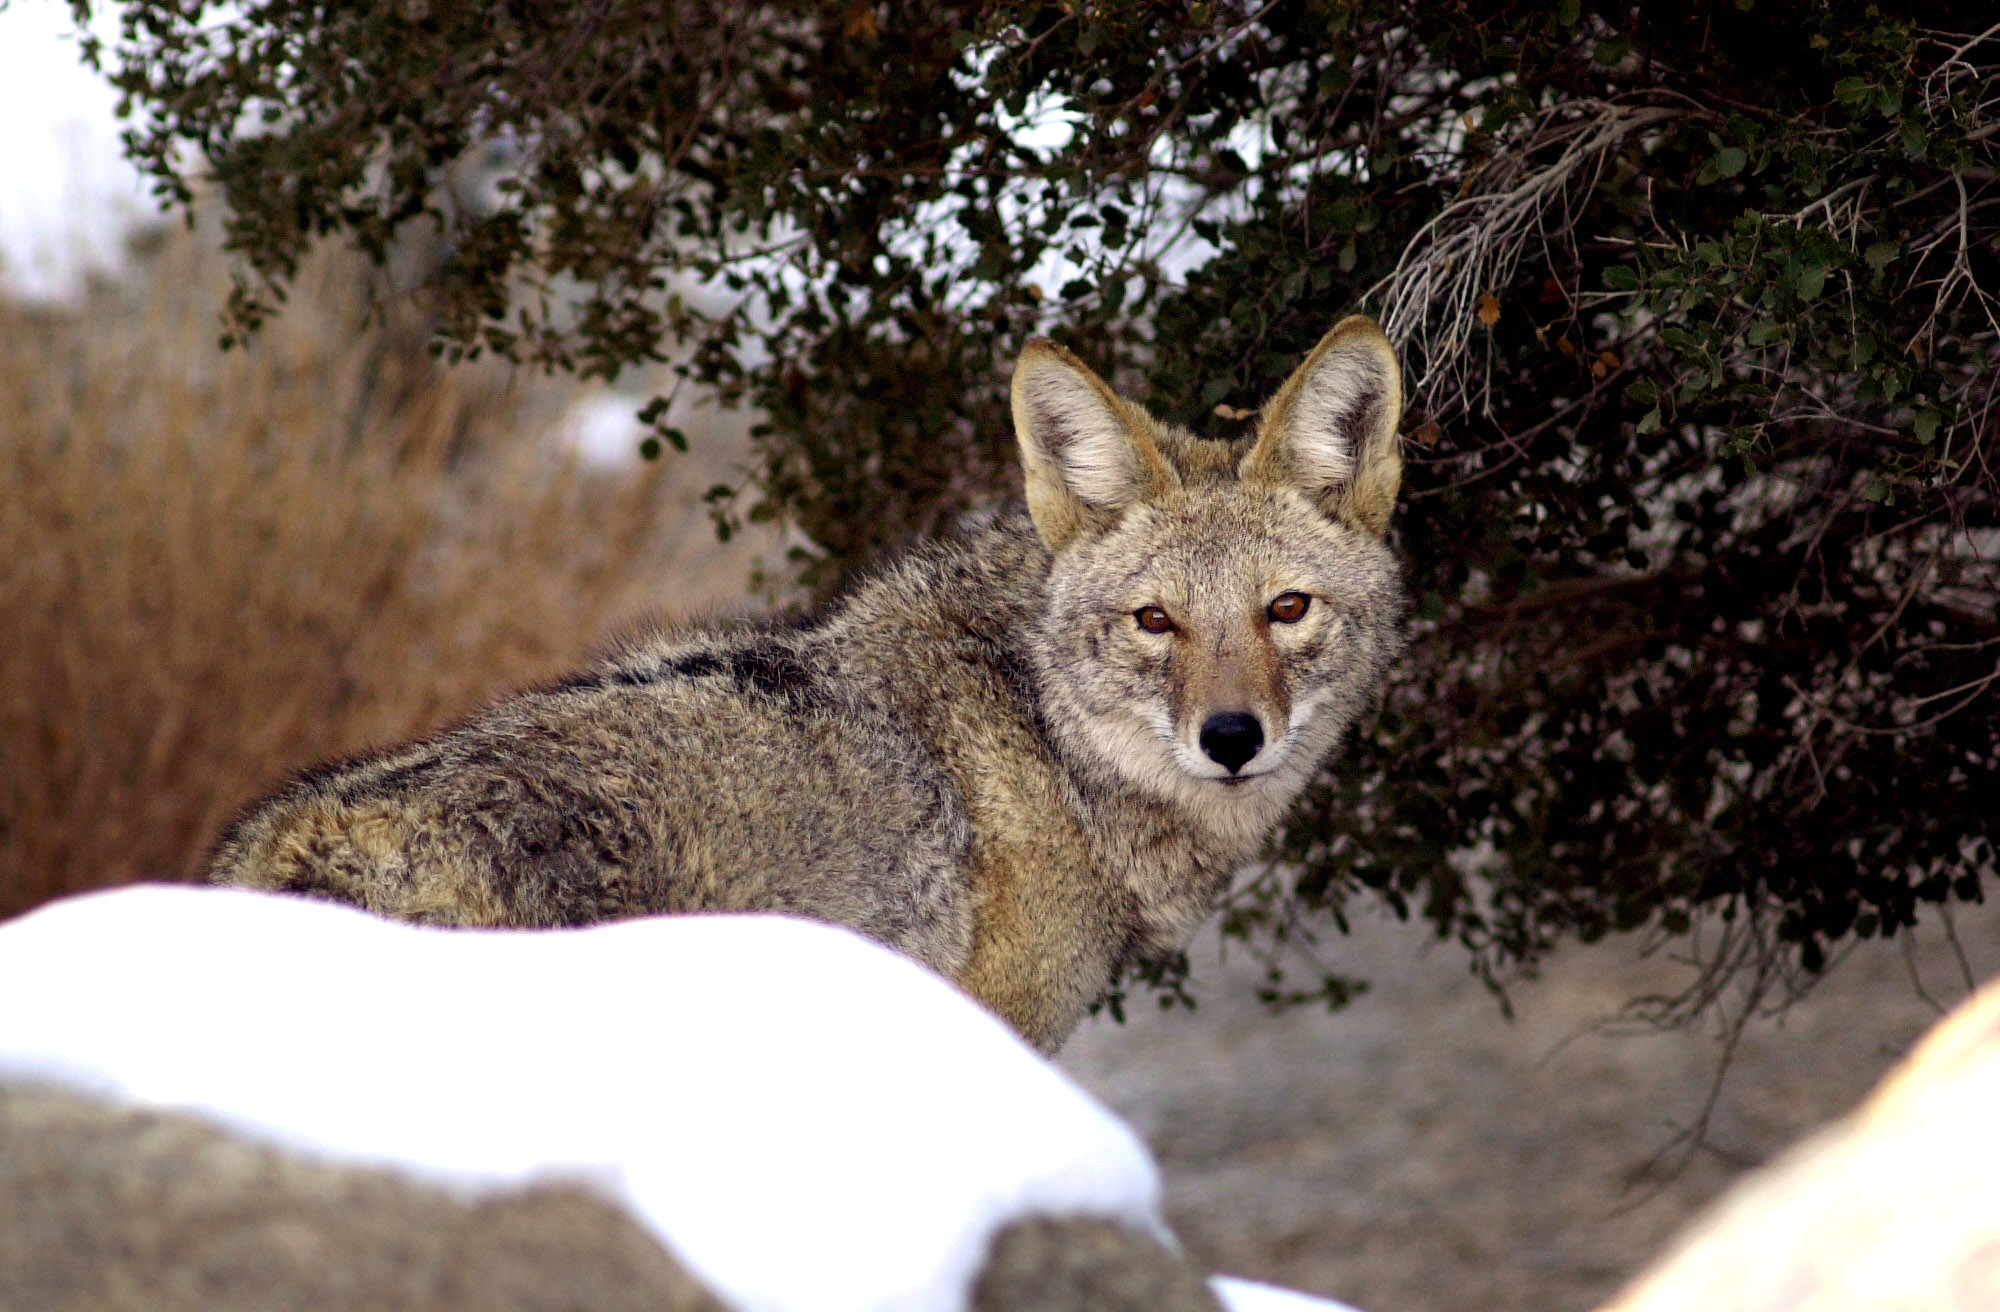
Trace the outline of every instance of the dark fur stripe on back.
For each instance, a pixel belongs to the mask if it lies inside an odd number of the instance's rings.
[[[553,694],[594,691],[616,686],[642,687],[673,679],[701,679],[726,676],[740,692],[755,694],[803,707],[823,704],[827,697],[811,669],[787,646],[767,641],[732,650],[692,652],[670,657],[651,669],[615,668],[587,671],[546,686],[541,691]]]

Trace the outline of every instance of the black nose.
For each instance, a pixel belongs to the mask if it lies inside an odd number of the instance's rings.
[[[1252,715],[1240,712],[1212,714],[1203,724],[1199,738],[1201,749],[1212,759],[1234,773],[1255,756],[1263,744],[1264,736],[1260,722]]]

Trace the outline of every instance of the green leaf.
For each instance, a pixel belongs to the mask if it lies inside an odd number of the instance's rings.
[[[1659,397],[1658,389],[1653,383],[1645,379],[1637,379],[1626,386],[1625,395],[1636,403],[1643,405],[1655,405]]]
[[[1851,109],[1859,107],[1865,102],[1873,88],[1872,84],[1866,79],[1856,76],[1851,76],[1839,80],[1834,87],[1835,98],[1843,106]]]
[[[1580,20],[1581,12],[1580,0],[1561,0],[1558,11],[1558,23],[1565,28],[1574,28]]]
[[[1772,320],[1759,320],[1751,326],[1746,334],[1746,338],[1752,346],[1767,346],[1783,337],[1785,333],[1784,327]]]
[[[1928,407],[1917,411],[1913,418],[1912,430],[1920,443],[1929,444],[1934,440],[1941,421],[1941,416],[1938,410]]]
[[[1796,284],[1796,293],[1801,300],[1808,302],[1817,299],[1823,290],[1826,278],[1826,269],[1821,265],[1813,263],[1802,267],[1798,274]]]
[[[1660,406],[1655,405],[1639,420],[1636,426],[1636,432],[1640,435],[1647,435],[1658,431],[1662,426],[1662,418]]]
[[[1637,289],[1639,285],[1639,278],[1633,270],[1623,265],[1614,265],[1606,268],[1603,277],[1605,285],[1612,290],[1629,292]]]
[[[1863,257],[1865,262],[1871,270],[1879,273],[1900,254],[1900,244],[1885,240],[1872,243],[1865,249]]]
[[[662,455],[662,445],[658,438],[649,435],[639,443],[639,452],[642,458],[647,461],[655,461]]]
[[[1718,174],[1723,177],[1733,177],[1741,173],[1747,164],[1747,154],[1739,147],[1729,147],[1723,149],[1716,154],[1714,161]]]
[[[1914,118],[1905,118],[1900,125],[1899,136],[1906,152],[1911,158],[1919,158],[1924,154],[1928,144],[1928,137],[1923,125]]]

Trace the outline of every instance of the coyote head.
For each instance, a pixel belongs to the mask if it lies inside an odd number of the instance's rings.
[[[1234,442],[1197,438],[1124,400],[1069,352],[1048,340],[1029,343],[1013,376],[1012,402],[1032,519],[1054,559],[1035,657],[1054,729],[1083,752],[1133,782],[1223,820],[1263,827],[1293,797],[1370,697],[1399,644],[1403,599],[1397,564],[1384,539],[1400,481],[1400,370],[1392,349],[1373,321],[1356,315],[1334,326],[1266,405],[1254,435]]]

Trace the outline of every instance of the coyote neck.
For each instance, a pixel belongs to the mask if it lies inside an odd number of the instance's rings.
[[[1038,648],[1050,559],[1024,516],[902,563],[861,590],[825,630],[851,670],[873,683],[953,780],[965,806],[970,837],[966,866],[975,911],[969,955],[945,971],[1045,1050],[1057,1046],[1111,981],[1132,961],[1183,948],[1238,864],[1254,854],[1265,833],[1148,790],[1104,759],[1098,746],[1065,730],[1062,672],[1049,669]]]

